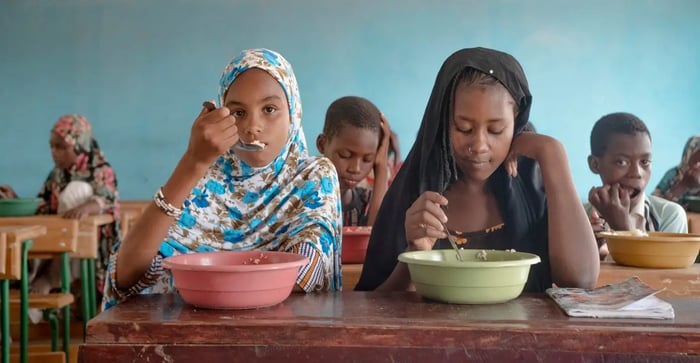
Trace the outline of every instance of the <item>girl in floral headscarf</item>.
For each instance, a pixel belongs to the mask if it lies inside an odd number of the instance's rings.
[[[96,263],[96,285],[98,292],[102,291],[109,252],[119,239],[119,212],[117,182],[113,169],[106,160],[93,134],[92,127],[85,117],[73,114],[61,117],[50,131],[50,147],[55,166],[49,174],[38,195],[43,200],[36,214],[60,214],[67,218],[79,219],[87,215],[104,214],[112,214],[116,222],[101,227],[100,232],[99,257]],[[30,288],[37,293],[47,293],[52,289],[60,287],[60,264],[47,261],[32,261],[30,275]],[[2,186],[0,190],[9,199],[17,196],[9,186]],[[71,268],[73,277],[77,276],[77,268]]]
[[[225,67],[220,82],[218,101],[222,107],[204,108],[193,124],[188,148],[168,181],[155,193],[154,202],[148,206],[121,246],[115,251],[110,260],[110,277],[105,292],[104,308],[108,308],[118,301],[138,293],[157,293],[173,291],[172,276],[161,267],[162,259],[174,255],[207,251],[238,250],[272,250],[292,252],[308,257],[310,262],[300,269],[296,282],[296,290],[309,292],[341,289],[340,258],[341,209],[337,176],[332,163],[324,157],[309,157],[301,122],[301,103],[297,84],[291,65],[278,53],[265,49],[254,49],[241,52]],[[250,150],[240,143],[264,145],[262,150]]]
[[[693,196],[700,196],[700,134],[689,138],[684,147],[681,163],[667,171],[656,188],[653,194],[681,204],[684,208],[688,208],[688,197]]]

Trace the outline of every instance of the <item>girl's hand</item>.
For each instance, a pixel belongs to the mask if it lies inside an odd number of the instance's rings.
[[[8,185],[1,185],[0,188],[0,199],[14,199],[18,198],[18,197],[14,190]]]
[[[430,191],[426,191],[418,198],[406,212],[405,223],[405,228],[406,238],[408,243],[407,250],[431,250],[437,239],[447,237],[446,232],[443,227],[443,223],[447,223],[447,218],[441,207],[448,204],[447,198],[435,192]]]
[[[238,140],[238,135],[235,118],[227,107],[215,108],[214,102],[205,102],[202,110],[193,124],[188,147],[185,154],[193,161],[198,164],[208,167],[221,155],[227,152]]]
[[[386,168],[391,137],[391,129],[389,124],[383,113],[381,115],[381,139],[378,148],[375,160],[374,166],[375,168],[380,167]]]
[[[555,139],[548,136],[532,132],[522,132],[514,138],[512,142],[509,154],[505,161],[505,167],[508,174],[513,177],[517,176],[517,158],[520,156],[524,156],[541,162],[540,158],[547,152],[550,151],[555,152],[556,148],[554,147],[559,142]]]

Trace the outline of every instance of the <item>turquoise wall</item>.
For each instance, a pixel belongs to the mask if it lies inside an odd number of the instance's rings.
[[[92,122],[107,157],[117,171],[122,199],[147,198],[165,181],[186,146],[192,122],[203,100],[216,96],[219,73],[229,58],[243,48],[266,47],[280,51],[293,64],[300,85],[306,134],[311,146],[321,127],[326,106],[335,98],[353,93],[373,100],[385,113],[400,136],[404,156],[410,148],[439,66],[448,55],[462,47],[483,46],[506,50],[520,60],[528,76],[534,98],[531,117],[539,131],[557,137],[566,145],[579,194],[586,195],[589,188],[600,180],[587,169],[588,134],[595,120],[607,112],[630,111],[645,119],[653,135],[654,169],[649,192],[667,168],[679,163],[682,145],[688,136],[700,132],[696,100],[700,94],[700,1],[690,0],[496,1],[246,1],[202,0],[198,1],[154,0],[3,0],[0,4],[0,184],[11,184],[24,196],[35,194],[52,166],[48,144],[49,127],[64,113],[82,113]]]

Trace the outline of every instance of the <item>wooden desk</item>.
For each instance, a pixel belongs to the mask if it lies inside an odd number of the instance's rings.
[[[700,213],[688,212],[686,212],[688,220],[688,229],[689,233],[691,233],[700,234]]]
[[[359,280],[361,273],[363,265],[361,264],[342,264],[343,287],[343,291],[352,291],[357,284]]]
[[[121,209],[121,226],[122,238],[124,238],[133,225],[134,225],[145,209],[151,202],[151,200],[125,200],[119,202]]]
[[[637,276],[644,282],[656,289],[666,289],[657,295],[661,297],[683,297],[685,296],[700,297],[700,264],[695,264],[688,268],[684,269],[653,269],[622,266],[611,261],[601,262],[601,268],[597,286],[599,286],[623,280],[633,276]]]
[[[523,296],[506,304],[486,305],[451,305],[427,301],[412,293],[349,292],[342,293],[294,294],[283,303],[264,309],[229,311],[197,309],[185,304],[174,294],[138,296],[99,315],[88,323],[86,341],[79,349],[79,362],[124,361],[212,362],[227,361],[305,362],[309,361],[358,362],[570,361],[627,361],[631,360],[688,362],[700,360],[700,299],[670,298],[675,310],[676,320],[597,319],[568,318],[551,299],[542,294]]]
[[[46,227],[39,225],[1,225],[0,232],[5,235],[5,240],[3,252],[4,257],[3,262],[3,271],[1,275],[2,279],[18,280],[22,278],[21,266],[22,242],[29,240],[33,240],[47,233]]]

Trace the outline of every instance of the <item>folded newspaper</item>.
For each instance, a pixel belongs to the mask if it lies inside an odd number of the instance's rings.
[[[637,277],[633,277],[626,280],[592,289],[570,288],[550,288],[545,291],[570,317],[612,318],[674,319],[674,311],[671,304],[655,296],[655,294],[663,290],[657,290],[645,284]]]

